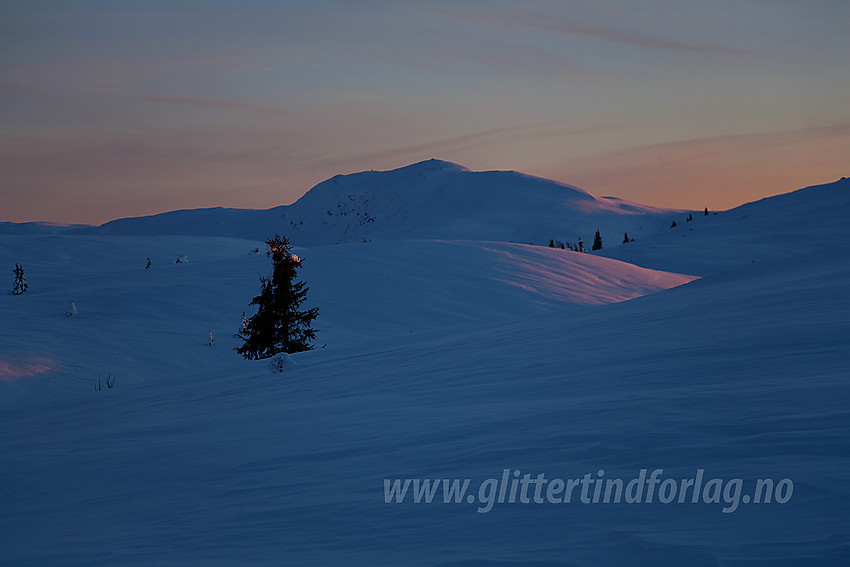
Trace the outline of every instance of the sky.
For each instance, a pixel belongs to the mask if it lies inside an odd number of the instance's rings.
[[[706,1],[664,0],[364,0],[0,1],[0,220],[98,224],[117,218],[199,207],[267,208],[293,202],[316,184],[338,173],[392,169],[434,157],[479,170],[515,170],[576,185],[590,192],[663,207],[727,209],[745,202],[850,175],[850,3],[845,0],[718,0]]]

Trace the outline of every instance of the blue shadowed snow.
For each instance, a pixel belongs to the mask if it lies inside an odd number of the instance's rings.
[[[595,255],[493,241],[401,239],[299,249],[310,298],[319,308],[317,350],[293,355],[294,367],[273,375],[264,361],[244,361],[233,352],[235,332],[269,260],[247,252],[262,243],[217,237],[44,235],[0,237],[0,266],[24,265],[31,290],[22,296],[0,295],[0,563],[6,565],[507,565],[844,565],[850,562],[849,410],[850,268],[844,182],[709,217],[695,216],[685,237],[666,227],[650,240],[605,247],[604,253],[633,256],[643,268]],[[581,503],[577,488],[570,503],[497,503],[480,514],[479,485],[507,470],[551,479],[635,479],[642,469],[662,469],[660,479],[690,479],[702,468],[706,479],[743,479],[742,496],[750,494],[757,479],[791,480],[794,492],[786,503],[743,503],[727,514],[730,503]],[[384,479],[469,479],[474,503],[384,503]],[[95,391],[94,383],[117,375],[117,387]],[[80,315],[63,316],[73,299]],[[698,274],[700,279],[647,268]]]

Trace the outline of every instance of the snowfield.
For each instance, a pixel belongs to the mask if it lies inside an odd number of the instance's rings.
[[[269,263],[257,239],[162,233],[161,218],[135,220],[136,236],[12,230],[0,237],[0,267],[24,266],[30,290],[21,296],[0,293],[0,564],[7,565],[743,565],[845,565],[850,563],[850,407],[850,342],[848,180],[712,214],[629,209],[611,199],[582,198],[610,209],[571,213],[589,226],[608,221],[604,250],[589,255],[548,248],[540,237],[593,236],[567,221],[559,229],[554,215],[538,225],[519,220],[500,236],[504,210],[477,217],[477,233],[456,218],[435,219],[427,233],[387,221],[363,242],[359,233],[345,243],[299,241],[310,305],[319,306],[317,349],[292,356],[294,364],[279,375],[270,372],[266,361],[246,361],[234,353],[235,333]],[[661,468],[660,479],[717,478],[727,485],[714,501],[661,502],[661,484],[652,502],[581,502],[579,485],[570,502],[487,503],[481,485],[505,478],[632,479]],[[470,479],[468,493],[458,502],[443,503],[442,489],[432,502],[386,501],[385,480]],[[775,492],[772,503],[747,501],[758,478],[793,482],[792,493]],[[626,245],[617,218],[646,227]],[[453,175],[473,173],[439,164]],[[739,498],[728,490],[742,479]],[[79,315],[65,317],[72,300]]]

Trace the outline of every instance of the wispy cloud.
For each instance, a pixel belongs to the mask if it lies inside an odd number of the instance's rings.
[[[111,95],[143,102],[201,107],[206,107],[233,110],[261,111],[266,112],[279,110],[270,106],[262,105],[257,103],[217,99],[191,96],[174,96],[151,94],[142,94],[128,93],[121,91],[110,91]]]
[[[764,148],[768,147],[785,145],[802,141],[829,138],[850,138],[850,122],[838,122],[830,124],[817,125],[800,128],[762,132],[755,132],[706,137],[693,138],[645,145],[614,152],[605,156],[641,153],[650,154],[658,152],[681,152],[710,147],[738,147],[744,145]]]
[[[357,168],[382,167],[381,165],[396,161],[407,163],[434,157],[445,157],[449,154],[476,148],[485,148],[489,146],[525,140],[533,140],[585,133],[590,129],[567,128],[551,122],[544,123],[524,124],[475,131],[448,137],[436,138],[417,143],[368,152],[360,152],[343,156],[330,156],[310,158],[311,163],[318,165],[348,166]]]
[[[484,130],[450,137],[442,138],[376,152],[366,155],[352,156],[352,160],[356,162],[369,162],[408,157],[415,159],[430,157],[433,152],[449,152],[471,147],[484,143],[491,142],[496,139],[501,139],[519,136],[532,131],[539,126],[533,125],[521,125]]]
[[[602,26],[585,23],[575,24],[565,23],[555,19],[549,20],[531,17],[521,13],[512,13],[474,12],[451,8],[439,8],[442,12],[453,17],[504,28],[529,29],[580,37],[590,38],[637,47],[703,53],[714,53],[732,55],[746,55],[754,53],[750,50],[724,44],[682,41],[666,37],[646,34],[613,26]]]
[[[619,29],[584,26],[572,26],[551,22],[526,20],[517,22],[518,25],[524,25],[531,28],[571,35],[595,38],[617,43],[640,47],[696,52],[708,52],[739,55],[750,54],[750,51],[730,46],[710,43],[696,43],[684,42],[666,38],[650,36]]]
[[[837,123],[793,129],[696,138],[633,147],[553,164],[547,174],[574,182],[598,194],[616,195],[642,203],[681,208],[730,208],[751,200],[821,182],[828,182],[847,175],[846,149],[850,144],[850,122]]]

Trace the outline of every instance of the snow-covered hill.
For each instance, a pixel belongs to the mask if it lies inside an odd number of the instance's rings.
[[[95,228],[88,225],[69,225],[41,222],[26,222],[22,223],[8,222],[0,222],[0,235],[26,235],[57,234],[78,229],[90,229]]]
[[[838,256],[848,247],[847,219],[850,215],[850,178],[843,178],[835,182],[809,187],[792,192],[767,198],[726,211],[711,214],[693,213],[693,221],[686,222],[688,213],[673,215],[678,226],[642,236],[639,242],[606,246],[603,255],[650,268],[703,275],[756,262],[783,259],[793,262],[821,250],[830,250]]]
[[[588,220],[663,221],[654,236],[635,232],[635,242],[620,246],[602,227],[606,255],[630,255],[643,266],[671,266],[677,273],[655,271],[601,256],[509,242],[530,220],[463,199],[454,188],[439,199],[469,214],[475,228],[467,232],[454,213],[434,219],[426,199],[409,209],[410,232],[392,215],[367,243],[351,228],[379,224],[379,207],[367,210],[375,222],[343,224],[359,205],[320,229],[303,224],[304,242],[324,231],[347,244],[301,247],[310,304],[319,307],[317,350],[296,354],[284,374],[270,374],[265,361],[244,361],[233,352],[235,331],[268,266],[259,241],[211,236],[208,212],[183,212],[184,229],[207,235],[0,235],[0,267],[24,266],[30,289],[23,295],[0,294],[0,565],[538,565],[850,565],[849,410],[850,226],[846,221],[847,180],[685,222],[686,213],[627,212],[627,205],[547,185],[528,199],[541,206],[560,195],[564,213]],[[517,498],[481,513],[486,482],[503,478],[514,479],[621,479],[627,482],[654,471],[677,486],[701,473],[722,483],[692,498],[662,501],[666,484],[656,484],[652,503],[582,501],[580,485],[569,503]],[[470,479],[469,498],[444,504],[441,490],[432,503],[386,502],[385,479]],[[315,211],[351,193],[341,183],[362,188],[390,173],[348,176],[319,189],[302,207]],[[794,486],[786,501],[756,504],[752,498],[759,478]],[[433,164],[421,186],[438,187],[434,179],[489,178],[445,164]],[[494,174],[469,196],[496,186],[518,174]],[[406,191],[412,182],[377,187],[382,199]],[[504,230],[501,241],[466,238],[485,230]],[[138,230],[154,232],[154,218],[138,220]],[[108,376],[117,377],[115,388],[93,386]],[[513,196],[492,194],[504,210]],[[64,316],[72,299],[79,315]]]
[[[462,240],[493,240],[545,245],[552,238],[576,241],[580,238],[590,241],[596,230],[640,230],[660,227],[671,212],[611,198],[598,198],[576,187],[511,171],[474,172],[456,164],[433,159],[388,172],[366,172],[345,176],[337,176],[317,185],[283,213],[294,241],[304,245],[312,245],[361,240],[365,238],[417,238]]]
[[[217,208],[169,212],[155,216],[116,220],[96,228],[84,229],[79,232],[112,235],[191,235],[267,239],[275,233],[284,234],[297,245],[312,246],[360,241],[376,238],[493,240],[545,245],[551,238],[574,242],[581,238],[590,243],[596,230],[611,234],[651,232],[667,225],[675,212],[636,204],[610,197],[596,197],[576,187],[511,171],[475,172],[453,163],[433,159],[390,171],[339,175],[317,185],[292,205],[260,211]]]
[[[214,351],[205,346],[210,331],[228,345],[258,287],[258,275],[270,270],[266,255],[248,253],[263,243],[214,237],[123,237],[55,235],[1,237],[0,266],[24,265],[30,291],[19,297],[0,294],[0,304],[9,334],[0,343],[0,359],[6,360],[9,381],[18,374],[14,367],[48,359],[54,372],[45,372],[36,385],[51,396],[58,389],[86,388],[97,373],[122,368],[122,382],[148,381],[160,375],[192,370],[196,357],[209,358]],[[384,242],[317,247],[300,251],[305,259],[303,277],[310,285],[309,301],[320,308],[319,341],[333,349],[349,343],[464,325],[484,325],[510,317],[623,301],[686,283],[694,277],[645,269],[614,260],[548,248],[496,242],[391,240]],[[81,314],[73,319],[63,316],[72,300]],[[15,382],[0,400],[0,406],[12,401]],[[227,348],[222,348],[225,358],[234,358]]]

